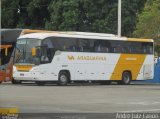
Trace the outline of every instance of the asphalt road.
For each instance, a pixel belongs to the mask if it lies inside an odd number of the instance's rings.
[[[13,85],[10,83],[2,83],[0,86],[0,107],[18,107],[20,113],[118,113],[135,113],[140,112],[138,113],[149,112],[160,112],[160,85],[126,85],[128,86],[122,85],[110,85],[88,84],[76,84],[68,86],[59,86],[51,84],[44,86],[38,86],[32,83],[17,85]]]

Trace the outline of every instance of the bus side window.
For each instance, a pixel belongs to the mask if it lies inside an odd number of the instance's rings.
[[[105,49],[106,54],[107,53],[109,53],[109,48],[107,46]]]
[[[147,48],[145,46],[144,50],[144,54],[148,53],[147,52]]]
[[[95,47],[95,52],[101,52],[101,45],[99,43],[99,45]]]
[[[153,54],[153,49],[151,45],[149,48],[149,54]]]
[[[70,46],[71,51],[75,52],[76,50],[76,46],[72,45],[73,46]]]
[[[111,53],[115,53],[116,50],[115,47],[112,47],[111,49]]]
[[[81,52],[85,51],[84,50],[83,46],[79,46],[78,48],[77,46],[77,51]]]

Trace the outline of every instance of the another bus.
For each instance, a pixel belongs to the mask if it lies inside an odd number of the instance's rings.
[[[0,83],[8,81],[12,81],[13,67],[13,53],[15,44],[18,37],[22,30],[20,29],[1,29],[0,32],[1,37],[0,42]]]
[[[25,34],[19,37],[16,44],[15,59],[13,69],[13,73],[14,81],[19,83],[23,81],[34,81],[39,85],[43,85],[47,82],[52,82],[56,81],[60,85],[66,85],[71,82],[80,81],[89,81],[105,83],[109,83],[115,80],[119,84],[130,84],[131,81],[140,80],[152,79],[154,74],[154,60],[153,43],[154,43],[152,39],[143,39],[120,37],[120,38],[115,35],[111,34],[98,33],[78,32],[42,32],[36,33]]]
[[[4,81],[11,81],[12,79],[12,74],[13,62],[13,58],[9,58],[11,57],[11,54],[8,52],[13,49],[12,46],[13,45],[0,45],[0,83],[2,83]]]

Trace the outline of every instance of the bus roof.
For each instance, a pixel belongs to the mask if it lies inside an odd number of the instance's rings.
[[[151,39],[144,39],[135,38],[119,37],[115,36],[117,35],[111,34],[99,33],[83,32],[68,32],[52,31],[54,32],[48,31],[49,32],[45,31],[44,32],[40,30],[40,33],[39,30],[37,32],[33,32],[23,35],[21,35],[18,39],[24,38],[28,38],[43,39],[50,37],[62,37],[77,38],[93,39],[111,40],[115,40],[130,41],[145,42],[153,42],[153,40]]]
[[[17,39],[19,36],[22,30],[23,29],[0,29],[1,42],[3,45],[3,42],[7,43],[6,42],[10,43],[14,43],[18,40]]]
[[[24,29],[21,33],[21,35],[29,34],[34,33],[57,33],[64,34],[77,35],[92,36],[105,36],[107,37],[112,36],[116,36],[113,34],[99,33],[85,32],[81,32],[67,31],[52,31],[42,30],[38,30]]]

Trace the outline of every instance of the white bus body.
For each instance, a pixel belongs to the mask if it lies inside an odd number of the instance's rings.
[[[119,38],[114,35],[110,34],[106,34],[75,32],[56,32],[52,33],[35,33],[19,36],[17,43],[18,50],[15,54],[15,59],[15,63],[13,67],[13,77],[15,81],[34,81],[38,84],[42,84],[48,81],[58,81],[60,85],[65,85],[71,81],[117,81],[123,84],[129,84],[131,80],[141,80],[152,79],[154,74],[154,69],[153,40],[149,39],[134,39],[123,37]],[[38,58],[33,59],[35,56],[31,56],[32,52],[32,48],[36,48],[36,56],[39,48],[41,55],[37,56]],[[48,50],[51,51],[52,56],[50,55],[42,59],[47,61],[42,63],[41,62],[42,58],[42,54],[48,54]],[[69,50],[70,44],[74,44],[78,47],[73,47]],[[28,61],[24,58],[25,56],[30,58],[32,61]],[[17,52],[21,52],[19,57],[17,56]],[[61,47],[61,41],[64,44]],[[33,42],[31,46],[29,42]],[[134,46],[131,48],[132,44]],[[52,58],[47,58],[50,56]],[[25,47],[27,47],[25,51]],[[66,45],[68,48],[67,50]],[[63,41],[60,40],[63,39]]]

